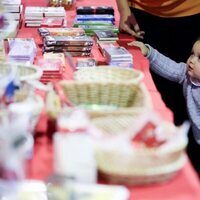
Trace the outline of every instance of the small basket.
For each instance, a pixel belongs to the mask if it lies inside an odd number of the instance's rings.
[[[164,183],[175,177],[180,170],[182,169],[185,164],[187,158],[183,155],[177,160],[170,164],[160,167],[156,167],[152,169],[147,170],[142,173],[136,173],[133,175],[122,175],[105,172],[101,170],[99,170],[99,176],[108,183],[113,184],[121,184],[129,186],[134,186],[132,185],[139,186],[153,184],[159,184]]]
[[[105,105],[107,106],[100,109],[95,110],[86,108],[88,114],[90,118],[94,125],[102,131],[109,134],[120,132],[131,125],[133,117],[137,116],[148,109],[152,108],[151,98],[144,84],[139,84],[116,82],[117,83],[109,82],[95,82],[69,81],[61,81],[60,85],[63,90],[64,95],[68,98],[70,102],[76,106],[87,105]],[[109,109],[108,110],[109,106],[114,106],[114,109]]]
[[[92,68],[90,67],[86,67],[82,68],[75,72],[74,73],[74,78],[75,80],[86,81],[97,81],[108,82],[110,81],[115,82],[119,82],[136,83],[134,84],[140,83],[144,76],[142,72],[134,69],[128,69],[117,67],[99,66],[97,67]]]
[[[185,151],[184,153],[186,143],[172,149],[169,148],[166,152],[160,152],[159,149],[154,149],[134,150],[129,154],[121,152],[119,149],[107,150],[101,148],[97,148],[96,153],[97,166],[102,177],[104,179],[113,184],[138,185],[143,185],[155,183],[161,183],[167,181],[173,177],[184,165],[186,160]]]
[[[18,69],[19,77],[20,77],[20,81],[31,80],[35,79],[38,80],[39,80],[42,75],[42,70],[40,68],[33,65],[29,65],[27,66],[23,64],[17,63],[1,62],[0,63],[0,76],[2,76],[2,77],[8,73],[12,66],[16,67]]]

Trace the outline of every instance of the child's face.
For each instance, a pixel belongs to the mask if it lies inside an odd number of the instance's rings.
[[[191,54],[187,61],[187,66],[188,66],[187,70],[189,75],[193,78],[195,78],[199,80],[200,80],[200,40],[199,40],[195,42],[193,46]]]

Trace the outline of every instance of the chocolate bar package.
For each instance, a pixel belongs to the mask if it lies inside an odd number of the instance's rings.
[[[96,11],[95,14],[109,14],[114,16],[114,11],[113,7],[109,6],[98,6],[100,7],[96,7]]]
[[[66,52],[69,53],[71,56],[76,57],[80,57],[87,56],[91,56],[91,52]]]
[[[109,26],[93,26],[83,25],[79,25],[79,27],[84,29],[86,34],[86,35],[91,36],[95,35],[95,31],[99,30],[104,31],[110,30],[111,31],[117,34],[119,31],[118,27],[114,26],[115,25]]]
[[[41,23],[41,26],[44,27],[62,27],[64,24],[64,18],[60,17],[44,17]]]
[[[60,46],[44,46],[43,48],[43,52],[63,52],[67,51],[67,52],[71,51],[78,52],[76,51],[81,52],[90,52],[92,48],[92,46],[64,46],[66,47]]]
[[[80,36],[85,35],[85,32],[83,28],[79,28],[78,27],[74,28],[38,28],[38,33],[39,31],[40,36],[44,37],[45,36],[51,35],[52,36]]]
[[[97,9],[93,6],[80,6],[76,8],[76,13],[79,14],[85,14],[83,15],[88,14],[95,14],[95,9]]]
[[[104,49],[108,47],[117,47],[120,45],[115,41],[97,41],[98,46],[103,56],[105,57],[105,50]]]
[[[100,20],[102,21],[104,20],[109,21],[107,20],[111,21],[115,21],[115,19],[113,15],[104,14],[100,15],[93,14],[95,15],[78,15],[76,16],[76,20],[89,21],[87,20],[92,21],[92,20],[95,21]]]
[[[109,14],[114,15],[114,11],[113,7],[109,6],[97,6],[99,7],[91,6],[80,6],[76,8],[76,12],[78,15],[82,15],[97,14]]]
[[[118,40],[118,35],[111,30],[95,30],[94,32],[97,38],[97,39],[101,41],[102,40],[108,40],[106,41],[112,40],[116,40],[114,41]]]
[[[93,58],[80,58],[78,59],[77,60],[77,68],[88,67],[96,67],[96,60]]]
[[[97,26],[112,26],[113,24],[113,22],[109,20],[105,21],[107,20],[95,20],[97,21],[90,20],[86,21],[82,20],[75,20],[73,26],[74,27],[79,27],[77,26],[82,25]]]
[[[79,36],[75,37],[67,36],[45,36],[44,39],[44,44],[47,46],[71,46],[69,45],[74,46],[92,46],[93,44],[93,39],[91,37],[87,36]]]
[[[65,66],[65,57],[63,53],[45,53],[44,55],[43,53],[43,57],[44,59],[53,60],[60,60],[62,64],[62,66]]]
[[[132,58],[132,56],[129,52],[128,50],[123,47],[119,46],[120,47],[108,47],[104,48],[105,50],[106,55],[107,55],[111,58],[115,58],[117,59],[118,58],[120,59],[125,58],[123,59],[128,58],[126,59]]]

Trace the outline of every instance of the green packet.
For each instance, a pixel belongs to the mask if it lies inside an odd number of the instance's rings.
[[[105,30],[103,31],[107,30],[110,30],[115,33],[119,33],[119,28],[113,25],[107,26],[97,26],[83,25],[81,25],[77,26],[84,29],[86,33],[89,32],[94,32],[96,30]]]
[[[103,21],[78,21],[76,20],[73,25],[75,27],[79,27],[77,26],[82,25],[97,26],[112,26],[113,24],[110,20],[106,21],[101,20]]]

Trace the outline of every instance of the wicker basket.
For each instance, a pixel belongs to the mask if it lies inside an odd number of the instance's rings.
[[[180,170],[182,169],[185,164],[186,160],[186,156],[183,155],[177,160],[170,164],[162,166],[163,167],[156,167],[152,169],[149,169],[141,173],[139,173],[135,172],[134,174],[130,175],[126,175],[110,173],[106,171],[100,170],[99,171],[100,178],[111,184],[121,184],[129,186],[132,185],[138,185],[136,186],[142,185],[157,184],[164,183],[175,177]]]
[[[62,88],[65,95],[75,106],[84,105],[89,105],[93,104],[98,105],[116,106],[117,108],[112,111],[108,109],[103,109],[96,111],[90,111],[91,114],[99,116],[106,115],[111,112],[114,113],[117,109],[117,113],[128,113],[132,108],[137,109],[141,109],[149,107],[152,105],[150,96],[146,88],[143,84],[124,83],[116,82],[117,83],[111,82],[95,82],[69,81],[60,81],[60,85]]]
[[[137,185],[142,185],[154,183],[159,183],[164,182],[168,180],[174,176],[184,165],[186,160],[185,152],[184,151],[187,144],[186,140],[185,142],[173,148],[168,148],[167,150],[163,151],[159,149],[139,149],[141,150],[135,149],[128,153],[118,149],[105,149],[101,147],[96,149],[96,154],[97,164],[99,171],[103,178],[110,182],[114,184]]]
[[[86,105],[106,105],[106,107],[98,110],[86,109],[91,119],[94,124],[98,128],[106,133],[110,134],[120,132],[131,125],[132,118],[137,116],[148,109],[152,108],[151,98],[146,88],[143,84],[123,83],[118,82],[114,83],[110,82],[95,82],[69,81],[61,81],[60,85],[62,88],[65,95],[75,106]],[[108,109],[109,106],[116,107],[113,109]]]
[[[140,83],[144,76],[142,72],[134,69],[128,69],[117,67],[100,66],[93,68],[89,67],[85,67],[80,69],[74,73],[74,78],[75,80],[86,81],[97,81],[110,82],[108,81],[115,82],[121,82],[136,83]]]
[[[33,65],[29,65],[27,66],[23,64],[16,63],[0,62],[0,76],[2,76],[6,75],[9,71],[12,65],[13,66],[18,68],[18,70],[21,82],[22,81],[35,79],[39,80],[42,75],[42,70],[40,68]]]

